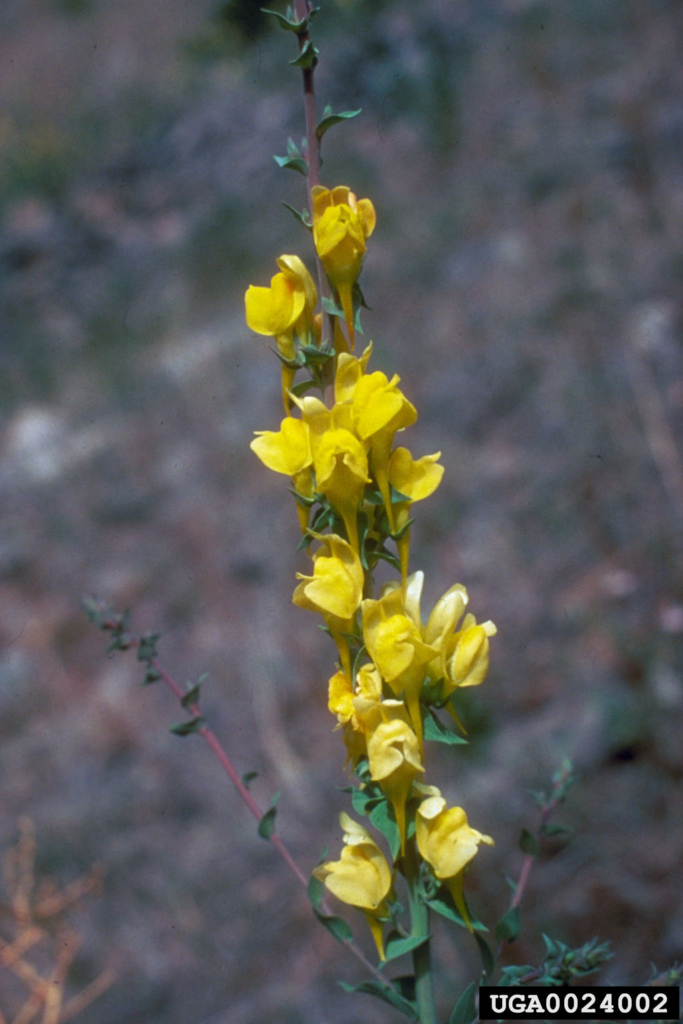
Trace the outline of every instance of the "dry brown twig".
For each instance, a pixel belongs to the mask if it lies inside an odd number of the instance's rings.
[[[23,1002],[11,1009],[6,1006],[0,1007],[0,1024],[64,1024],[106,991],[115,980],[114,972],[107,968],[88,986],[69,1000],[65,1000],[65,987],[69,970],[80,945],[79,934],[65,921],[65,915],[87,895],[97,894],[101,886],[101,872],[97,867],[62,890],[58,889],[51,880],[35,881],[35,832],[32,824],[27,818],[19,822],[19,839],[2,857],[2,878],[8,902],[0,906],[4,934],[0,934],[0,973],[12,974],[27,990]]]

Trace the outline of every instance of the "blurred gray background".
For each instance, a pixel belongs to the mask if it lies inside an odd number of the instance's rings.
[[[0,735],[0,841],[12,842],[20,815],[31,815],[38,829],[39,867],[65,884],[96,860],[106,868],[103,898],[83,909],[75,981],[83,985],[107,964],[119,970],[120,982],[78,1018],[85,1024],[380,1024],[398,1019],[388,1007],[342,993],[335,980],[362,981],[354,961],[321,929],[199,739],[168,735],[179,709],[161,687],[142,690],[134,655],[104,656],[105,641],[78,610],[85,592],[132,609],[135,630],[162,630],[161,656],[183,682],[208,671],[203,707],[241,770],[259,770],[253,792],[264,805],[280,789],[279,828],[309,871],[324,845],[339,850],[343,750],[325,706],[335,653],[313,617],[290,605],[295,572],[306,568],[286,481],[266,471],[248,449],[251,433],[280,423],[279,371],[266,339],[252,336],[243,322],[243,292],[250,283],[267,284],[281,252],[299,252],[312,265],[308,236],[279,202],[305,204],[304,179],[279,170],[271,157],[304,132],[293,41],[247,0],[3,0],[0,10]],[[441,450],[447,474],[436,496],[417,508],[411,567],[425,569],[427,606],[456,580],[467,585],[476,616],[497,622],[490,677],[468,702],[471,746],[434,757],[429,774],[497,844],[479,855],[468,886],[475,911],[492,924],[510,899],[502,872],[519,873],[518,833],[537,814],[526,790],[543,786],[564,755],[574,757],[581,778],[559,818],[575,832],[547,842],[524,899],[523,932],[507,959],[531,964],[542,959],[541,930],[576,945],[597,934],[617,952],[600,983],[639,983],[683,954],[683,743],[682,427],[683,423],[683,7],[678,0],[323,0],[315,26],[318,101],[364,114],[325,136],[323,179],[371,197],[379,215],[363,275],[374,368],[397,373],[421,417],[404,440],[416,455]],[[443,1018],[479,963],[471,939],[436,926],[437,973]]]

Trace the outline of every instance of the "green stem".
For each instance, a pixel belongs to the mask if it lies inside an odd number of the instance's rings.
[[[404,867],[409,890],[411,915],[411,936],[427,937],[425,941],[412,952],[415,980],[416,1000],[420,1024],[437,1024],[437,1020],[431,964],[431,949],[429,925],[429,908],[419,894],[419,859],[414,840],[407,842]]]

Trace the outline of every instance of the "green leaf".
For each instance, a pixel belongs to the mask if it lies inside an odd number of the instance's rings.
[[[474,980],[465,990],[458,1000],[449,1018],[448,1024],[470,1024],[477,1014],[476,1003],[476,998],[477,986]]]
[[[288,389],[297,397],[301,397],[308,391],[319,386],[315,380],[311,379],[307,379],[296,384]]]
[[[389,552],[384,549],[382,549],[377,552],[378,557],[385,561],[398,571],[401,570],[400,562],[398,558],[390,552]]]
[[[528,855],[537,856],[539,852],[539,846],[537,838],[527,829],[525,828],[520,832],[519,845],[522,852]]]
[[[187,736],[199,730],[204,724],[204,719],[200,716],[194,716],[194,717],[175,724],[170,726],[170,732],[179,736]]]
[[[249,788],[251,782],[255,780],[258,776],[259,772],[254,770],[250,770],[242,774],[241,780],[247,789]]]
[[[137,654],[137,660],[143,662],[148,661],[157,656],[156,643],[162,633],[151,633],[149,634],[144,634],[138,639]]]
[[[311,363],[319,363],[323,364],[334,358],[333,353],[327,349],[319,348],[314,345],[301,345],[299,351],[304,357],[304,364]]]
[[[364,789],[359,789],[354,787],[352,795],[352,805],[355,812],[362,815],[367,815],[372,806],[375,806],[380,798]]]
[[[147,670],[143,679],[142,685],[150,685],[158,681],[161,677],[161,673],[154,666],[150,666]]]
[[[333,936],[339,942],[344,943],[353,941],[353,933],[350,927],[346,921],[338,916],[330,915],[326,915],[322,913],[314,907],[314,912],[317,918],[320,922]]]
[[[258,824],[257,830],[260,837],[269,841],[275,830],[276,806],[280,796],[280,792],[276,792],[272,799],[271,805],[262,817]]]
[[[294,158],[283,156],[274,156],[274,159],[280,168],[289,169],[296,171],[306,177],[308,173],[308,165],[306,160],[302,157]]]
[[[330,315],[344,319],[343,309],[334,302],[334,300],[326,296],[323,296],[322,303],[324,311]]]
[[[293,158],[302,157],[302,152],[290,136],[287,141],[287,153],[288,157]]]
[[[199,698],[201,687],[208,676],[208,673],[203,673],[198,679],[195,684],[188,684],[188,687],[180,702],[183,707],[187,708],[194,704],[196,704]]]
[[[572,829],[568,826],[552,823],[548,823],[541,828],[541,832],[544,836],[551,837],[572,833]]]
[[[403,539],[410,529],[415,520],[414,516],[408,520],[399,530],[391,534],[392,539],[395,541],[399,541]]]
[[[385,945],[385,954],[386,962],[398,958],[403,955],[412,951],[429,940],[430,936],[412,936],[402,937],[396,932],[392,932],[389,936]]]
[[[498,922],[495,929],[496,938],[500,942],[512,942],[516,940],[519,934],[521,925],[520,912],[519,906],[515,906],[508,909]]]
[[[355,986],[343,982],[339,983],[345,991],[369,994],[381,999],[400,1011],[412,1021],[419,1021],[419,1017],[416,1004],[404,998],[390,985],[384,986],[380,983],[375,981],[365,981]]]
[[[376,829],[382,833],[388,841],[393,860],[395,861],[400,851],[401,843],[399,829],[395,819],[393,809],[385,797],[371,809],[369,810],[368,815],[369,819]]]
[[[289,62],[290,66],[306,69],[314,68],[318,62],[319,49],[313,45],[309,38],[305,44],[297,58]]]
[[[489,946],[485,939],[475,931],[474,936],[480,951],[484,972],[488,978],[492,975],[494,968],[494,962],[493,955]]]
[[[438,894],[425,900],[429,907],[441,916],[456,923],[462,927],[467,929],[467,925],[459,911],[457,910],[450,894],[447,890],[441,889]],[[487,931],[488,929],[481,921],[477,920],[470,914],[470,922],[474,931]]]
[[[433,709],[429,708],[429,712],[425,719],[424,726],[424,738],[430,740],[453,746],[469,743],[466,739],[460,736],[450,729],[445,726]]]
[[[306,209],[300,211],[288,203],[283,201],[283,206],[290,211],[301,224],[310,231],[312,228],[312,222],[310,218],[310,212]]]
[[[341,112],[334,114],[329,106],[325,108],[323,117],[316,127],[316,134],[319,139],[332,127],[346,120],[349,120],[359,115],[362,111],[361,109]]]
[[[311,875],[307,887],[307,896],[314,910],[318,910],[322,901],[324,890],[324,883],[319,879],[313,875]]]
[[[510,875],[503,871],[503,878],[513,894],[517,892],[518,885],[517,881],[511,878]]]
[[[262,13],[271,15],[275,17],[283,30],[290,31],[299,34],[307,30],[308,24],[308,19],[303,19],[299,21],[294,20],[276,11],[264,8],[260,8]]]

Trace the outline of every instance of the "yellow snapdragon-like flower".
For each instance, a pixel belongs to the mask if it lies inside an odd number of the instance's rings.
[[[344,846],[341,853],[340,860],[319,865],[313,872],[338,899],[365,912],[381,960],[385,959],[382,936],[382,919],[388,916],[387,898],[392,888],[392,872],[382,851],[367,831],[342,811],[339,821],[344,832]]]
[[[389,482],[396,490],[405,495],[408,501],[393,504],[393,511],[395,532],[399,532],[408,524],[410,516],[410,508],[413,502],[425,499],[430,496],[440,484],[445,468],[439,464],[440,452],[414,460],[408,449],[400,447],[393,451],[388,463],[388,474]],[[403,537],[397,541],[404,587],[408,570],[410,532],[408,528]]]
[[[472,930],[463,894],[463,884],[464,870],[477,853],[479,844],[493,845],[493,839],[468,826],[466,812],[460,807],[447,808],[445,800],[436,787],[417,787],[428,794],[419,806],[416,816],[416,838],[420,855],[429,863],[437,877],[445,883],[451,892],[457,907],[471,931]]]
[[[251,443],[250,447],[268,469],[294,477],[312,464],[313,460],[312,456],[309,426],[301,420],[287,417],[281,423],[280,431],[257,431],[255,439]]]
[[[350,679],[351,672],[348,640],[342,634],[351,631],[353,617],[361,602],[364,579],[364,574],[358,555],[344,539],[335,534],[323,535],[312,533],[314,537],[321,542],[321,547],[313,554],[314,568],[313,577],[297,573],[297,578],[301,581],[294,591],[293,602],[299,607],[320,612],[337,644],[344,670]]]
[[[370,664],[361,667],[356,676],[355,689],[350,679],[344,672],[338,672],[329,680],[328,703],[329,710],[336,715],[339,725],[343,727],[344,742],[347,749],[347,764],[349,760],[355,765],[362,757],[367,756],[367,734],[378,721],[377,712],[382,699],[382,681],[378,671]]]
[[[361,377],[353,389],[352,405],[355,429],[359,437],[370,446],[373,470],[385,507],[392,533],[396,528],[390,495],[388,468],[395,434],[416,421],[418,413],[398,387],[400,378],[396,374],[390,381],[381,370]]]
[[[307,498],[312,498],[314,493],[312,473],[312,456],[309,426],[304,422],[288,416],[282,421],[280,431],[257,431],[255,439],[251,443],[250,447],[264,464],[271,470],[290,476],[295,490]],[[308,527],[309,510],[297,502],[297,512],[303,532]]]
[[[452,694],[457,688],[479,685],[484,679],[487,673],[489,664],[489,638],[497,633],[497,627],[490,620],[478,625],[473,614],[467,614],[464,619],[460,630],[446,639],[442,649],[444,670],[444,696]]]
[[[317,185],[312,191],[313,237],[315,246],[326,273],[337,292],[342,306],[352,349],[354,344],[354,331],[352,289],[358,278],[366,248],[366,241],[373,231],[377,220],[373,205],[369,199],[358,199],[345,185],[329,190]]]
[[[439,649],[424,642],[420,629],[406,612],[400,587],[396,584],[388,584],[379,600],[367,599],[361,603],[363,638],[368,652],[381,675],[398,697],[403,693],[413,728],[418,738],[419,748],[421,752],[423,731],[420,705],[420,695],[427,665],[439,654]]]
[[[448,698],[457,688],[479,685],[486,676],[489,662],[489,638],[497,633],[496,625],[489,620],[479,625],[472,614],[466,614],[458,631],[453,632],[464,612],[468,602],[467,588],[459,584],[454,585],[437,601],[425,625],[421,623],[420,602],[425,574],[418,572],[408,577],[404,602],[407,614],[420,630],[423,641],[438,651],[438,655],[428,664],[427,673],[432,681],[443,680],[443,697]]]
[[[379,705],[374,716],[374,723],[367,737],[367,747],[369,766],[373,780],[378,782],[392,805],[399,830],[402,853],[405,847],[405,805],[414,779],[424,771],[418,739],[409,722],[403,701],[386,700]]]
[[[357,517],[366,484],[371,482],[368,473],[368,462],[366,452],[358,438],[347,429],[333,429],[325,432],[316,447],[314,465],[316,476],[316,490],[327,497],[330,503],[343,519],[349,541],[354,550],[358,552],[358,538]]]
[[[284,359],[292,360],[295,354],[294,350],[293,335],[295,328],[301,336],[307,334],[313,326],[313,312],[317,303],[317,290],[309,272],[299,257],[294,255],[283,255],[276,260],[281,272],[272,277],[270,287],[249,286],[245,296],[245,308],[247,325],[258,334],[275,337],[280,354]],[[289,411],[288,391],[292,384],[296,369],[282,365],[282,386],[285,411]]]

